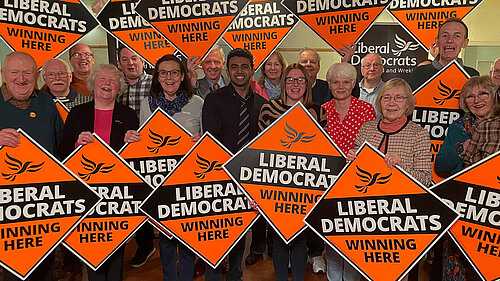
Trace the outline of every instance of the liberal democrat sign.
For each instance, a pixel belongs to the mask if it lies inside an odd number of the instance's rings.
[[[401,280],[407,273],[458,218],[458,214],[444,204],[440,199],[397,165],[393,170],[388,168],[381,153],[365,142],[358,152],[356,159],[346,166],[335,183],[322,197],[304,220],[329,246],[333,248],[369,280]]]

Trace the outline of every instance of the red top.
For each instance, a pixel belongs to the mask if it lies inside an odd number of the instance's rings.
[[[110,140],[111,130],[112,124],[113,110],[103,110],[95,109],[94,130],[95,133],[108,144],[110,144]]]
[[[354,148],[355,139],[360,128],[364,122],[374,120],[376,119],[375,111],[372,105],[366,102],[351,96],[351,102],[347,114],[341,122],[340,119],[340,115],[336,110],[334,104],[334,99],[322,105],[325,109],[327,113],[328,129],[328,134],[330,137],[337,145],[344,154],[347,154],[349,150]]]

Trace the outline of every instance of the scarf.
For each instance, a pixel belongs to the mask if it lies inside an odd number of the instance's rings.
[[[149,104],[151,112],[153,112],[159,107],[165,111],[169,116],[173,116],[176,113],[180,112],[184,106],[188,103],[188,99],[186,94],[183,90],[182,92],[178,92],[177,97],[171,101],[165,98],[165,96],[161,93],[158,98],[154,98],[151,96],[148,97]]]
[[[379,131],[383,133],[384,135],[382,140],[378,148],[382,153],[386,154],[388,149],[388,146],[389,136],[398,132],[402,129],[408,124],[409,120],[404,114],[401,118],[392,122],[384,122],[384,121],[383,117],[379,122],[378,127]]]
[[[281,92],[280,83],[276,84],[278,85],[273,85],[267,77],[264,80],[264,86],[270,100],[275,100],[280,98],[281,96]]]

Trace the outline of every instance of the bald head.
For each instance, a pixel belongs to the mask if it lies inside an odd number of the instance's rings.
[[[496,59],[492,64],[490,72],[489,71],[490,76],[493,80],[497,86],[500,86],[500,59]]]
[[[7,55],[4,61],[3,67],[1,71],[2,78],[7,88],[16,100],[25,100],[29,98],[33,92],[36,85],[36,83],[39,74],[35,60],[29,54],[22,52],[14,52]]]

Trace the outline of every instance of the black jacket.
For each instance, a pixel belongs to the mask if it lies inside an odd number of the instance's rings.
[[[61,140],[58,147],[58,152],[61,159],[65,158],[74,151],[76,142],[81,132],[87,131],[94,132],[94,101],[92,101],[87,103],[79,105],[71,109],[65,123]],[[124,139],[125,133],[129,130],[136,130],[139,126],[139,120],[134,110],[121,104],[115,102],[113,113],[110,141],[110,146],[117,152],[124,144]]]

